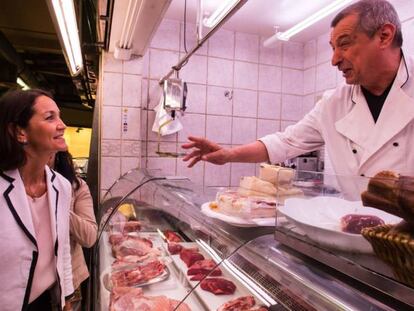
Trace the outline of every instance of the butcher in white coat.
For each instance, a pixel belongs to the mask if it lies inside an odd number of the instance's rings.
[[[203,138],[189,137],[190,142],[182,146],[187,149],[194,148],[183,160],[190,161],[189,168],[201,160],[217,164],[223,164],[229,162],[257,162],[268,161],[272,163],[281,162],[304,153],[321,149],[325,147],[330,157],[335,174],[346,176],[372,176],[382,170],[392,170],[398,173],[413,175],[414,171],[414,149],[410,144],[414,137],[414,58],[404,55],[402,48],[402,37],[400,21],[394,7],[386,0],[362,0],[342,10],[333,20],[330,41],[333,50],[332,65],[342,72],[347,84],[339,87],[332,93],[323,97],[309,113],[298,123],[289,127],[285,131],[268,135],[253,143],[231,148],[224,148]],[[359,190],[350,183],[340,181],[344,193],[359,195]]]

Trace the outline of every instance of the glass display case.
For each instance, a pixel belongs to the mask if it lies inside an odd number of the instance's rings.
[[[136,170],[129,171],[111,187],[103,198],[98,217],[99,225],[99,238],[95,249],[92,270],[93,289],[92,302],[94,310],[193,310],[401,310],[414,305],[411,301],[402,299],[391,291],[387,293],[363,279],[354,277],[348,270],[338,271],[349,262],[354,263],[352,256],[344,258],[338,267],[332,267],[339,262],[332,260],[325,260],[324,256],[342,257],[341,255],[319,246],[300,232],[281,214],[257,220],[220,215],[215,212],[217,195],[222,189],[200,187],[184,177],[165,176],[162,171]],[[332,198],[341,199],[341,193],[335,186],[319,180],[317,185],[309,180],[299,180],[295,177],[296,187],[304,188],[308,196],[320,189]],[[392,281],[412,297],[412,289],[388,277],[390,271],[385,271],[383,275],[377,272],[370,274]],[[326,255],[314,256],[313,251]]]

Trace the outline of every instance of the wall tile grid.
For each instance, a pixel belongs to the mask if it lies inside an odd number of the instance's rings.
[[[257,35],[237,32],[221,29],[211,37],[180,71],[180,77],[188,83],[188,110],[181,121],[184,126],[183,130],[177,134],[161,137],[161,149],[183,151],[180,146],[186,141],[189,135],[204,136],[223,145],[233,146],[250,142],[272,131],[280,130],[282,124],[295,122],[303,115],[302,98],[304,94],[304,44],[292,42],[278,44],[272,48],[264,48],[261,43],[265,40]],[[158,102],[160,88],[157,84],[158,80],[168,72],[169,68],[178,62],[178,58],[185,55],[183,40],[184,32],[184,24],[171,20],[164,20],[151,43],[148,51],[142,60],[142,83],[141,96],[143,108],[141,130],[144,135],[142,139],[142,164],[149,168],[164,167],[170,174],[185,175],[206,186],[228,186],[237,184],[241,173],[254,175],[256,171],[254,164],[232,164],[217,167],[213,165],[203,163],[190,170],[180,159],[161,158],[155,153],[158,137],[151,130],[155,115],[152,110]],[[195,26],[187,23],[186,32],[186,50],[192,49],[195,43]],[[287,98],[286,104],[281,98]]]
[[[147,94],[143,94],[142,79],[143,65],[144,63],[142,58],[135,58],[127,62],[116,60],[111,53],[104,53],[103,58],[102,86],[103,100],[101,107],[102,116],[101,121],[101,193],[104,194],[109,187],[123,174],[129,170],[140,166],[141,150],[141,126],[142,122],[141,113],[141,104],[142,98],[146,98]]]
[[[263,37],[221,29],[204,44],[181,70],[180,75],[188,84],[187,112],[181,121],[184,126],[183,130],[177,134],[161,137],[161,147],[163,151],[182,151],[180,145],[185,142],[188,135],[203,136],[227,146],[233,146],[249,142],[273,131],[282,130],[294,123],[314,107],[315,102],[325,90],[333,88],[344,82],[341,73],[330,64],[331,51],[328,32],[303,44],[294,42],[279,42],[272,48],[262,47]],[[241,176],[257,174],[257,165],[234,163],[222,166],[201,163],[190,169],[179,159],[157,157],[158,136],[151,129],[155,116],[154,108],[159,102],[161,91],[157,81],[185,54],[185,47],[190,51],[194,46],[196,29],[193,24],[184,24],[173,20],[163,20],[144,57],[126,62],[115,60],[110,52],[104,55],[102,122],[102,151],[101,172],[102,194],[123,173],[136,166],[162,169],[168,174],[189,176],[194,182],[208,186],[236,186]],[[405,16],[402,23],[403,35],[414,31],[414,19],[411,15]],[[404,40],[404,49],[407,54],[414,54],[414,40],[406,34]],[[128,109],[128,132],[123,132],[124,108]],[[186,36],[186,43],[184,47],[184,32]]]

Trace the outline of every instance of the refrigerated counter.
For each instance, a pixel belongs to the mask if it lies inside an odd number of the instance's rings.
[[[99,311],[112,310],[144,310],[144,306],[161,305],[164,310],[233,310],[234,305],[246,305],[245,310],[407,310],[414,307],[414,289],[395,280],[389,270],[372,255],[359,256],[329,250],[309,240],[289,224],[281,223],[279,218],[265,222],[239,222],[223,217],[216,217],[208,210],[209,202],[214,201],[218,189],[198,186],[184,177],[168,176],[157,170],[136,169],[125,174],[111,187],[103,198],[98,217],[99,224],[99,238],[94,252],[92,268],[92,308]]]

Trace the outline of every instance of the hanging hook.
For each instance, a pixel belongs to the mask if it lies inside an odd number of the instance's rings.
[[[228,98],[228,100],[232,100],[233,96],[233,90],[227,90],[224,92],[224,96]]]

